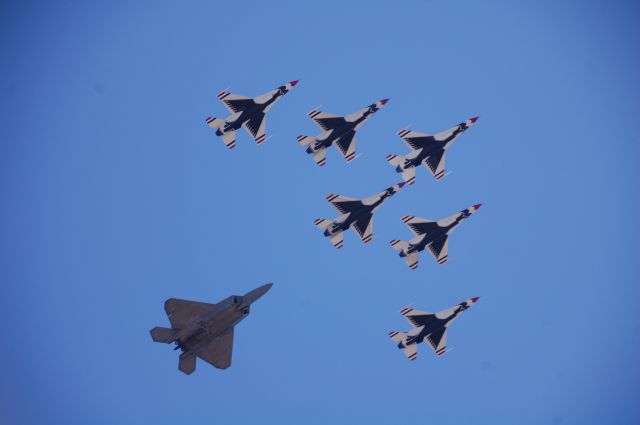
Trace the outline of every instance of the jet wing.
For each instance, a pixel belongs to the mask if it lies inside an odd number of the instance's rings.
[[[308,113],[308,116],[312,118],[317,125],[323,130],[327,131],[332,130],[339,127],[345,123],[345,118],[340,116],[334,115],[316,110],[314,109]]]
[[[433,242],[428,246],[429,250],[436,259],[441,265],[447,262],[448,256],[448,236],[444,236],[444,237]]]
[[[368,243],[372,240],[373,216],[372,214],[368,214],[362,217],[353,223],[352,226],[361,238],[364,243]]]
[[[219,369],[226,369],[231,365],[234,333],[234,328],[229,328],[227,331],[213,340],[207,345],[196,352],[197,356]]]
[[[173,328],[181,328],[207,312],[216,304],[205,303],[180,299],[170,298],[165,301],[165,311]]]
[[[438,356],[441,356],[446,353],[446,338],[447,328],[444,327],[428,335],[424,340],[430,344]]]
[[[343,214],[349,213],[358,207],[362,205],[362,202],[359,200],[338,195],[332,193],[325,198],[337,209],[337,210]]]
[[[402,220],[416,236],[419,235],[427,234],[434,231],[439,227],[437,223],[431,220],[420,218],[413,216],[407,215],[402,218]]]
[[[434,136],[404,129],[396,133],[400,136],[410,149],[415,150],[423,148],[434,142]]]
[[[266,116],[264,112],[261,112],[243,124],[244,128],[252,135],[257,144],[260,144],[266,140],[266,122],[265,118]]]
[[[401,314],[405,317],[412,327],[421,327],[426,325],[435,320],[435,314],[430,312],[422,311],[414,309],[410,307],[405,307],[400,310]]]
[[[335,144],[348,162],[352,161],[355,157],[356,154],[355,151],[356,144],[355,139],[355,131],[352,130],[339,138],[335,143]]]
[[[254,105],[255,103],[253,99],[244,96],[233,94],[228,92],[222,91],[217,95],[227,109],[232,113],[243,111]]]
[[[441,149],[437,151],[425,159],[424,163],[434,176],[437,181],[443,178],[445,174],[445,151]]]

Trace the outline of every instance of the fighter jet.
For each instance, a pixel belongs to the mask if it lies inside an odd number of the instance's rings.
[[[356,156],[356,147],[355,136],[358,129],[363,125],[366,120],[386,104],[389,99],[383,99],[365,108],[343,117],[319,111],[315,109],[307,113],[323,131],[319,136],[315,137],[300,135],[297,138],[301,145],[307,148],[306,152],[312,155],[316,163],[320,166],[324,166],[326,162],[326,149],[335,143],[335,144],[348,162],[352,161]]]
[[[406,156],[395,155],[391,154],[387,156],[387,161],[391,164],[396,167],[396,172],[401,173],[402,177],[408,184],[412,185],[415,181],[416,167],[423,163],[431,172],[437,181],[441,180],[445,175],[445,153],[455,139],[475,123],[479,117],[475,117],[461,123],[456,126],[432,136],[404,129],[397,133],[405,142],[412,151]]]
[[[324,231],[324,235],[330,238],[331,243],[338,249],[342,248],[343,244],[343,232],[352,226],[365,244],[371,241],[373,236],[373,215],[382,204],[404,186],[404,182],[390,187],[381,192],[361,200],[340,196],[332,193],[325,198],[342,214],[334,220],[316,219],[314,223],[319,228]]]
[[[223,143],[230,149],[233,149],[236,145],[236,132],[242,125],[251,135],[258,145],[267,140],[266,131],[265,115],[273,106],[280,99],[298,83],[298,79],[281,86],[274,90],[261,95],[252,99],[244,96],[234,94],[224,91],[219,92],[217,96],[232,115],[224,119],[208,117],[205,122],[212,128],[216,130],[216,136],[222,136]]]
[[[402,349],[407,358],[412,361],[417,358],[417,345],[423,341],[427,341],[438,356],[444,355],[447,351],[446,343],[448,327],[460,314],[478,301],[479,297],[474,297],[455,306],[437,313],[415,310],[409,307],[403,308],[400,312],[409,322],[412,326],[412,330],[408,332],[401,332],[393,331],[388,334],[393,341],[398,343],[398,348]]]
[[[412,270],[418,268],[418,253],[427,247],[431,253],[441,265],[447,262],[448,256],[448,238],[451,233],[458,225],[481,207],[481,204],[477,204],[455,214],[437,221],[433,221],[408,215],[404,216],[402,220],[410,229],[414,234],[414,238],[408,241],[391,240],[391,244],[394,249],[399,252],[400,257],[404,257],[407,264]]]
[[[274,285],[269,283],[251,291],[243,296],[231,296],[216,304],[170,298],[165,301],[164,307],[172,328],[156,327],[150,331],[152,338],[155,342],[169,343],[175,343],[175,350],[181,349],[181,354],[179,358],[179,370],[186,374],[194,373],[196,366],[196,356],[220,369],[226,369],[231,365],[234,328],[237,324],[249,315],[250,305],[259,299]]]

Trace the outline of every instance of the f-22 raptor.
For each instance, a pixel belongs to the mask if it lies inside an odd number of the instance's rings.
[[[396,167],[396,172],[401,173],[403,179],[411,186],[415,181],[416,168],[422,163],[429,169],[437,181],[445,177],[445,153],[455,139],[474,124],[479,117],[474,117],[451,128],[434,135],[430,135],[404,129],[397,133],[405,142],[412,151],[406,156],[395,155],[391,154],[387,156],[387,161]]]
[[[370,242],[373,237],[373,215],[381,205],[401,188],[406,184],[404,183],[399,183],[388,188],[381,192],[361,200],[332,194],[328,195],[326,199],[342,214],[334,220],[316,219],[314,223],[317,227],[324,231],[324,236],[329,237],[332,244],[338,249],[342,248],[343,244],[343,232],[351,227],[356,231],[364,243]]]
[[[233,149],[236,145],[236,132],[240,127],[244,127],[259,145],[267,140],[265,118],[267,113],[273,106],[278,101],[298,83],[297,79],[281,86],[276,89],[261,95],[254,98],[250,98],[224,91],[218,93],[218,97],[229,111],[231,115],[225,119],[209,117],[206,120],[207,125],[216,130],[216,136],[222,136],[223,143],[230,149]]]
[[[435,313],[417,310],[407,306],[399,311],[408,321],[412,325],[412,330],[408,332],[403,332],[393,331],[388,334],[391,339],[398,344],[398,348],[402,349],[407,358],[412,361],[417,358],[417,345],[423,341],[428,342],[438,356],[444,355],[447,351],[446,343],[448,328],[455,319],[463,312],[478,301],[479,297],[474,297],[448,309]]]
[[[174,351],[180,349],[182,352],[179,358],[179,370],[186,374],[190,374],[195,371],[197,356],[219,369],[227,369],[231,364],[234,333],[234,327],[250,314],[250,306],[267,292],[274,285],[270,283],[252,290],[243,296],[230,296],[217,304],[213,304],[172,298],[165,301],[164,307],[172,328],[156,327],[150,331],[153,341],[170,344],[175,343]]]
[[[408,241],[393,240],[390,242],[393,248],[398,251],[400,257],[404,257],[407,264],[412,270],[418,268],[418,256],[419,252],[427,248],[441,265],[447,262],[448,256],[448,238],[454,229],[481,207],[481,204],[477,204],[455,214],[437,221],[420,218],[409,215],[404,216],[402,220],[410,229],[414,233],[415,237]]]
[[[306,147],[306,152],[312,155],[316,163],[320,166],[326,165],[326,149],[334,143],[349,163],[356,157],[356,147],[355,136],[358,129],[363,125],[365,121],[386,104],[389,99],[383,99],[360,110],[343,117],[319,111],[315,109],[307,113],[323,131],[319,136],[313,137],[301,135],[296,138],[302,146]]]

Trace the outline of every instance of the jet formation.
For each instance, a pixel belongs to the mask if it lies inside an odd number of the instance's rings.
[[[343,244],[343,232],[351,227],[356,231],[364,243],[370,242],[373,237],[373,215],[386,201],[403,187],[406,183],[399,183],[388,188],[381,192],[363,199],[358,199],[350,198],[333,194],[328,195],[326,199],[342,214],[334,220],[320,219],[316,219],[314,223],[319,228],[324,231],[324,236],[329,237],[332,244],[338,249],[342,248]]]
[[[407,306],[399,311],[405,317],[413,328],[408,332],[403,332],[393,331],[388,334],[391,339],[398,344],[398,348],[403,350],[406,357],[413,362],[417,357],[417,352],[418,344],[426,340],[438,356],[444,355],[447,351],[447,332],[450,325],[459,315],[477,302],[480,297],[474,297],[448,309],[435,313],[417,310]]]
[[[180,350],[179,370],[189,375],[195,371],[197,357],[220,369],[227,369],[231,364],[235,326],[249,315],[251,305],[269,291],[273,284],[265,284],[242,296],[232,295],[216,304],[170,298],[164,304],[171,328],[155,327],[150,331],[153,341],[176,345],[174,350]],[[314,223],[330,241],[335,248],[343,248],[345,231],[352,227],[365,244],[373,240],[373,219],[376,211],[406,184],[414,185],[416,177],[416,169],[423,163],[438,182],[445,177],[445,155],[452,143],[479,119],[475,117],[434,135],[430,135],[404,129],[397,133],[411,150],[407,155],[388,155],[387,160],[402,177],[403,181],[365,199],[357,199],[331,194],[326,198],[341,214],[335,219],[316,219]],[[222,140],[227,148],[232,149],[236,146],[236,133],[243,126],[259,145],[268,139],[266,132],[266,115],[275,104],[297,84],[295,80],[254,98],[234,94],[223,90],[216,95],[231,114],[225,119],[208,117],[206,122]],[[356,158],[356,133],[369,118],[386,105],[389,99],[383,99],[345,116],[334,115],[315,109],[307,114],[322,130],[316,137],[301,135],[296,138],[320,167],[326,164],[327,149],[334,144],[348,163]],[[446,263],[448,258],[448,238],[452,231],[481,207],[479,203],[455,214],[437,221],[406,215],[401,219],[414,234],[414,238],[406,241],[392,240],[391,244],[411,269],[417,269],[419,252],[428,249],[440,264]],[[426,340],[439,357],[448,351],[446,344],[448,327],[460,314],[479,300],[475,297],[443,311],[432,313],[405,307],[400,311],[413,327],[409,332],[390,332],[389,336],[411,361],[417,359],[417,345]]]
[[[236,145],[236,132],[240,127],[244,127],[251,135],[257,144],[261,144],[267,140],[266,131],[266,113],[287,93],[299,82],[295,80],[281,86],[276,89],[256,97],[251,98],[223,91],[219,92],[217,96],[229,111],[231,115],[224,119],[209,117],[206,120],[207,124],[212,128],[216,130],[216,135],[222,137],[223,142],[229,149],[233,149]]]
[[[175,350],[182,350],[179,359],[179,370],[186,374],[192,374],[196,368],[196,356],[220,369],[226,369],[231,365],[234,334],[234,327],[249,315],[251,305],[265,294],[274,285],[270,283],[252,290],[243,296],[232,295],[215,304],[171,298],[166,300],[164,305],[165,311],[171,324],[171,328],[155,327],[150,331],[153,341],[176,345]]]
[[[450,234],[465,220],[481,207],[481,204],[476,204],[455,214],[437,221],[420,218],[409,215],[404,216],[402,220],[414,234],[414,238],[407,241],[391,240],[391,246],[397,251],[399,251],[399,256],[404,257],[407,264],[411,269],[417,269],[419,260],[418,254],[426,248],[428,248],[430,252],[441,265],[447,262],[448,256],[448,239]]]
[[[389,99],[383,99],[362,109],[345,116],[339,116],[323,112],[316,109],[309,112],[308,116],[323,130],[321,134],[315,137],[301,135],[296,138],[302,146],[306,148],[306,152],[312,155],[316,163],[320,166],[326,165],[326,149],[332,145],[335,144],[345,158],[348,163],[356,158],[356,144],[355,137],[358,130],[364,123],[368,119],[388,102]]]

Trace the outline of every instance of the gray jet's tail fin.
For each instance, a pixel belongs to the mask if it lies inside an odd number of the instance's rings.
[[[170,328],[158,327],[154,327],[150,332],[152,338],[155,342],[170,343],[174,341],[175,331]]]
[[[180,355],[179,362],[179,370],[188,375],[194,372],[196,368],[196,353],[192,353],[185,356],[184,354]]]

